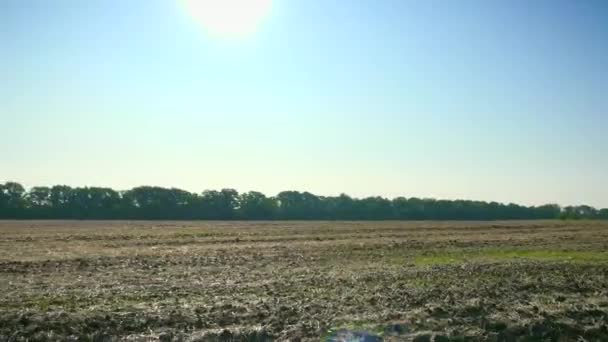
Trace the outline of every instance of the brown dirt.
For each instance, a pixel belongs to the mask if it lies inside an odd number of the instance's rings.
[[[608,341],[608,223],[590,221],[572,222],[548,221],[470,222],[174,222],[0,221],[0,341],[73,340],[193,341],[202,340],[318,340],[493,341]]]

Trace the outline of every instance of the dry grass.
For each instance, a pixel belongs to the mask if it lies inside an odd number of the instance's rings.
[[[436,340],[485,340],[550,339],[575,340],[580,336],[589,341],[608,338],[606,326],[608,318],[608,223],[590,221],[572,222],[545,221],[473,222],[166,222],[0,221],[0,340],[128,339],[209,340],[319,339],[324,336],[345,337],[343,328],[362,330],[389,340],[423,339],[437,334]]]

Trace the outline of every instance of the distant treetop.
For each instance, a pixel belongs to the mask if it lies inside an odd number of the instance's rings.
[[[561,207],[555,204],[532,206],[468,200],[443,200],[399,197],[392,199],[379,197],[354,198],[344,194],[337,196],[318,196],[308,192],[284,191],[270,198],[260,192],[252,191],[240,194],[235,189],[208,190],[198,194],[179,189],[150,186],[143,186],[124,191],[117,191],[110,188],[94,187],[71,187],[63,185],[33,187],[28,191],[19,183],[7,182],[0,185],[0,219],[134,219],[157,220],[225,220],[241,219],[248,220],[494,220],[527,219],[608,219],[608,209],[599,210],[586,205]]]

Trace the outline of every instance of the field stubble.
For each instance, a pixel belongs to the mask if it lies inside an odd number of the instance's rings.
[[[0,341],[51,340],[249,340],[317,340],[324,338],[338,340],[364,336],[370,339],[433,341],[538,341],[608,341],[608,223],[590,221],[572,222],[544,221],[516,222],[170,222],[0,221]]]

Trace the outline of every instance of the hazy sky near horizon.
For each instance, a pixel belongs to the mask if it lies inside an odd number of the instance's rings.
[[[343,0],[274,0],[259,24],[237,38],[214,33],[191,14],[192,8],[172,0],[2,0],[0,4],[0,181],[13,180],[28,185],[110,186],[120,190],[139,185],[173,186],[193,191],[231,187],[240,191],[257,190],[273,195],[282,190],[305,190],[324,195],[337,194],[479,199],[528,204],[587,204],[608,208],[608,2],[602,0],[418,1],[394,0],[361,1]],[[220,23],[242,20],[242,13],[228,11]]]

